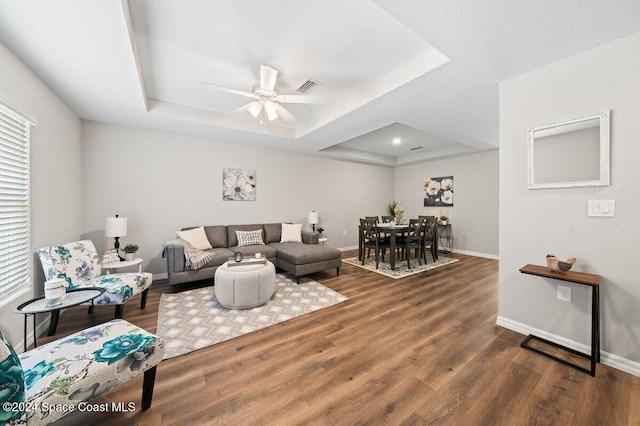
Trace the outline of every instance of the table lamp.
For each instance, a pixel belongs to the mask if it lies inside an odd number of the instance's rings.
[[[308,213],[308,223],[312,225],[312,228],[315,233],[315,225],[318,224],[318,218],[319,220],[318,214],[319,213],[314,211],[316,210],[313,211]]]
[[[127,235],[127,217],[119,217],[119,215],[115,215],[115,217],[107,217],[105,224],[105,237],[113,237],[115,241],[114,246],[119,254],[119,238]],[[120,260],[124,260],[125,259],[119,256]]]

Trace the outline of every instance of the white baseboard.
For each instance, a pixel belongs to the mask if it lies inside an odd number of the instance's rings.
[[[499,256],[498,255],[483,253],[471,251],[455,249],[453,249],[452,252],[460,254],[468,255],[478,257],[491,259],[495,260],[499,260]]]
[[[48,328],[50,323],[50,314],[46,314],[45,319],[40,322],[36,324],[36,335],[40,336],[48,332]],[[28,317],[27,324],[27,347],[33,343],[34,336],[32,326],[33,328],[33,319]],[[14,346],[14,350],[19,354],[24,353],[24,337]]]
[[[159,280],[168,279],[168,273],[153,273],[153,279],[156,280],[156,279]]]
[[[530,334],[537,336],[583,353],[589,353],[591,348],[589,346],[543,330],[532,327],[522,323],[498,316],[496,325],[515,331],[526,336]],[[640,377],[640,363],[636,362],[608,352],[601,350],[601,363],[639,377]]]

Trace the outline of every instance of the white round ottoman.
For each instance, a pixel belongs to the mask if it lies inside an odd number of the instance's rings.
[[[275,292],[275,266],[268,260],[266,264],[254,264],[229,266],[227,261],[217,269],[215,273],[215,295],[221,305],[225,307],[239,309],[256,307],[269,301]]]

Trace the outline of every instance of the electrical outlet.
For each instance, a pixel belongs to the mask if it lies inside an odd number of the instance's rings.
[[[347,235],[347,231],[345,230],[343,230],[343,236],[346,236]]]
[[[557,287],[557,299],[563,301],[565,301],[571,303],[571,287],[559,285]]]

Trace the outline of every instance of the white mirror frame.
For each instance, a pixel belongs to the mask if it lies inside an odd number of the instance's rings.
[[[528,189],[570,188],[579,187],[585,187],[606,186],[610,185],[610,122],[609,117],[610,111],[606,110],[601,112],[537,127],[528,129]],[[599,119],[600,153],[600,161],[599,180],[578,181],[543,183],[536,183],[535,178],[534,150],[535,132],[555,129],[559,127],[579,124],[581,122],[595,119]]]

